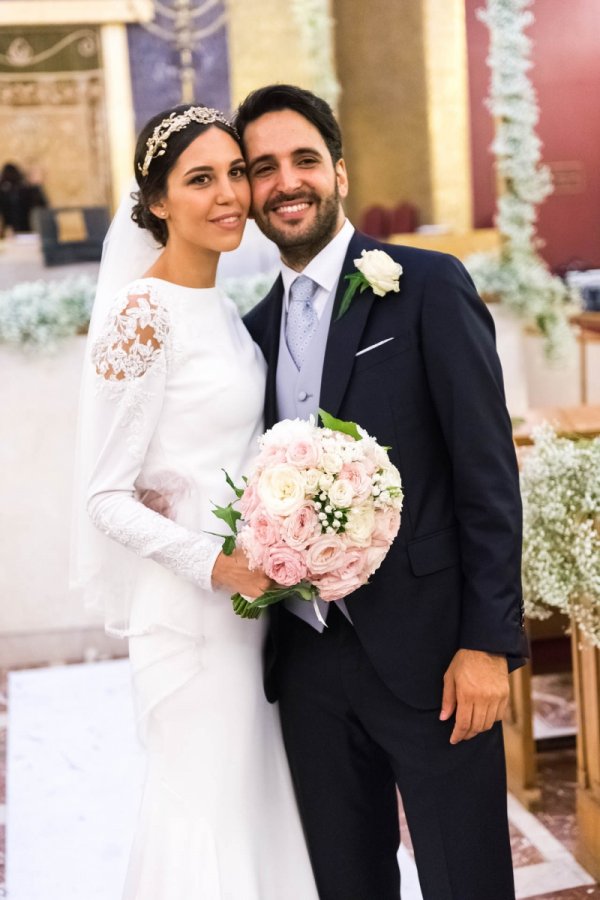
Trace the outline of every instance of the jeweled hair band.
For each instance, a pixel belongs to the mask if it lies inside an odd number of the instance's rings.
[[[237,132],[229,120],[217,109],[205,107],[191,107],[180,113],[173,112],[159,123],[146,143],[146,154],[142,165],[138,163],[138,168],[144,178],[148,174],[150,163],[156,157],[164,155],[167,148],[167,140],[173,133],[183,130],[192,122],[209,125],[218,122],[228,126],[238,137]]]

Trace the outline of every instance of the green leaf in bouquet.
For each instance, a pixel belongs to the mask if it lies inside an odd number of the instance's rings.
[[[241,594],[237,593],[231,597],[234,611],[240,617],[248,619],[256,619],[260,617],[261,613],[261,609],[257,607],[253,607],[250,602],[245,599]]]
[[[317,596],[317,592],[315,588],[311,585],[307,583],[300,583],[291,589],[295,593],[299,594],[301,598],[307,601],[311,601]]]
[[[225,475],[226,481],[228,485],[235,493],[237,498],[240,499],[243,495],[244,489],[236,486],[231,478],[225,469],[222,469]],[[243,479],[246,481],[247,483],[247,479]]]
[[[233,607],[236,614],[244,618],[255,618],[260,614],[261,610],[282,600],[295,594],[299,594],[303,599],[308,601],[312,600],[315,595],[315,589],[309,584],[304,581],[294,586],[277,588],[269,590],[254,600],[250,601],[246,600],[239,594],[234,595],[232,598]],[[250,615],[254,611],[256,615]]]
[[[362,439],[362,437],[358,429],[358,426],[353,422],[347,422],[336,418],[325,411],[319,408],[318,412],[325,428],[346,434],[358,441]]]
[[[226,523],[232,531],[234,535],[237,534],[237,524],[242,517],[240,512],[233,508],[233,504],[229,504],[225,507],[221,507],[213,503],[214,508],[212,512],[215,516]]]
[[[222,552],[227,556],[231,556],[236,546],[236,539],[234,535],[226,536],[223,543]]]
[[[209,534],[218,537],[222,539],[223,541],[222,551],[225,555],[230,556],[235,548],[236,544],[236,538],[237,534],[231,535],[225,535],[207,530],[203,530],[203,533]]]

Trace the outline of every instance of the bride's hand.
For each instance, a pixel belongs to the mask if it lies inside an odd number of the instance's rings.
[[[217,558],[212,571],[212,579],[213,587],[225,589],[242,594],[246,598],[255,599],[275,585],[265,574],[262,570],[249,570],[246,556],[240,548],[235,548],[232,554],[228,556],[221,552]]]

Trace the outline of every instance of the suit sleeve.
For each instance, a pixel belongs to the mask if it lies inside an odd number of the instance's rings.
[[[428,381],[439,421],[451,460],[456,517],[458,522],[464,583],[461,623],[460,647],[507,654],[512,669],[511,659],[527,655],[523,626],[520,570],[521,565],[522,516],[518,471],[510,421],[505,402],[502,373],[496,350],[493,321],[462,264],[452,257],[441,255],[434,258],[424,289],[421,326],[423,350]]]

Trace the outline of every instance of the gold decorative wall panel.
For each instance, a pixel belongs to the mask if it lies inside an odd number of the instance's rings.
[[[418,207],[421,223],[443,224],[456,231],[470,227],[471,218],[466,51],[463,0],[370,0],[366,15],[364,0],[335,0],[337,68],[341,86],[340,117],[345,139],[345,153],[350,175],[350,194],[346,208],[356,220],[363,209],[375,203],[391,207],[405,200]]]
[[[425,61],[428,104],[428,118],[432,197],[432,221],[449,225],[452,229],[460,231],[470,229],[472,225],[472,194],[469,133],[470,129],[467,72],[466,29],[464,0],[424,0]]]
[[[52,206],[105,204],[110,202],[110,187],[104,106],[104,89],[98,33],[92,28],[51,28],[0,30],[0,144],[3,153],[0,162],[13,161],[42,182]]]
[[[260,3],[247,0],[227,0],[229,55],[232,108],[236,107],[251,90],[269,83],[278,82],[297,84],[312,89],[318,74],[312,71],[311,62],[304,49],[300,32],[288,3],[281,0],[260,0]]]
[[[364,3],[360,0],[335,0],[338,77],[342,87],[340,113],[350,177],[349,214],[357,220],[360,211],[374,203],[392,207],[403,201],[409,201],[418,207],[422,221],[432,221],[431,179],[427,114],[427,88],[424,64],[424,42],[421,0],[370,0],[368,14],[364,15]]]

